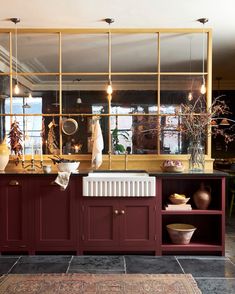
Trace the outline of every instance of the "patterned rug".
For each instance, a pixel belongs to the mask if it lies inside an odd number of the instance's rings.
[[[1,277],[0,282],[0,293],[9,294],[15,294],[19,293],[26,294],[78,294],[76,293],[83,294],[136,294],[162,294],[198,294],[202,292],[198,289],[196,282],[190,274],[166,274],[105,274],[41,274],[12,274]]]

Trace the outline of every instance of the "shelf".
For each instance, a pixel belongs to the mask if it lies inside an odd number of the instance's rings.
[[[181,211],[175,210],[170,211],[168,210],[163,210],[161,211],[162,215],[182,215],[180,214],[189,215],[218,215],[222,215],[223,212],[220,210],[198,210],[194,209],[196,210],[179,210]]]
[[[222,245],[219,245],[207,243],[198,243],[194,242],[186,245],[170,244],[163,244],[161,247],[162,251],[200,251],[222,251],[223,248]]]

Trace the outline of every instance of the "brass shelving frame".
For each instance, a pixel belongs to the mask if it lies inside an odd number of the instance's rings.
[[[44,116],[59,117],[60,125],[63,116],[86,117],[94,116],[96,114],[90,113],[78,113],[70,114],[62,112],[62,76],[72,76],[76,75],[83,76],[108,76],[109,72],[63,72],[62,63],[62,39],[63,35],[76,34],[108,34],[110,29],[113,35],[118,34],[156,34],[157,50],[157,55],[156,72],[112,72],[112,76],[137,76],[141,75],[146,76],[156,76],[156,85],[157,89],[156,104],[158,107],[157,113],[153,114],[138,113],[126,114],[111,114],[111,105],[109,101],[108,103],[109,113],[99,114],[100,117],[123,116],[157,116],[158,118],[165,115],[160,113],[160,100],[161,80],[161,76],[201,76],[203,72],[161,72],[160,68],[161,64],[160,48],[161,44],[161,36],[168,33],[193,34],[207,34],[207,71],[203,74],[208,77],[206,81],[207,91],[206,96],[208,108],[210,107],[212,99],[211,95],[212,89],[212,30],[207,28],[202,29],[182,28],[166,28],[162,29],[152,28],[151,29],[139,28],[120,29],[116,28],[92,29],[69,28],[65,29],[59,28],[18,28],[18,34],[53,34],[58,35],[58,55],[59,72],[17,72],[17,76],[31,76],[35,75],[42,76],[55,76],[59,78],[59,113],[43,114],[16,114],[12,113],[12,105],[13,93],[12,89],[13,85],[13,78],[16,73],[12,70],[13,64],[12,39],[14,36],[14,28],[0,28],[0,34],[9,33],[9,72],[0,73],[1,76],[10,76],[10,114],[0,114],[0,116],[8,116],[12,118],[16,116]],[[207,157],[211,159],[211,140],[208,129]],[[156,152],[161,156],[160,151],[160,142],[158,139]],[[62,155],[62,134],[60,130],[60,152]],[[176,116],[173,114],[167,114],[167,116]],[[111,142],[109,142],[109,151],[111,148]]]

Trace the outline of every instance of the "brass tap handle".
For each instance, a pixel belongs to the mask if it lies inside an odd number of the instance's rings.
[[[114,214],[117,215],[119,214],[118,210],[114,210]]]
[[[10,186],[18,186],[19,184],[20,183],[16,180],[11,180],[9,183]]]

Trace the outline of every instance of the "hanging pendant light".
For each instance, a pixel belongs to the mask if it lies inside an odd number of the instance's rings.
[[[199,22],[203,24],[203,28],[202,37],[203,37],[202,42],[202,63],[203,61],[202,66],[202,70],[203,74],[202,79],[202,83],[200,91],[200,92],[203,96],[206,92],[205,74],[205,68],[204,64],[205,62],[204,58],[205,52],[204,54],[205,44],[204,27],[205,23],[209,22],[207,18],[201,18],[197,20]]]
[[[55,89],[55,102],[54,102],[50,104],[56,107],[58,107],[60,105],[58,101],[57,89],[56,91]]]
[[[190,37],[190,50],[189,55],[190,61],[189,65],[190,75],[192,71],[192,55],[191,51],[193,50],[191,50],[192,44],[192,37]],[[188,101],[192,101],[193,99],[193,79],[191,76],[191,85],[190,90],[188,94]]]
[[[27,102],[27,98],[30,98],[30,94],[31,95],[31,99],[32,97],[31,93],[30,93],[29,92],[28,97],[23,98],[24,104],[23,102],[22,108],[27,109],[27,108],[31,108],[31,107]]]
[[[17,76],[18,72],[18,46],[17,42],[18,44],[17,27],[17,23],[19,23],[20,22],[20,18],[10,18],[10,19],[15,25],[15,81],[14,92],[17,96],[20,92],[20,91],[18,83],[18,74]]]
[[[78,87],[78,96],[76,100],[77,105],[78,104],[81,104],[82,102],[82,98],[80,97],[81,95],[80,94],[80,90]],[[74,78],[73,82],[78,82],[78,83],[82,80],[79,78],[75,79]]]
[[[110,96],[113,92],[112,86],[111,75],[111,37],[110,24],[114,22],[114,19],[110,18],[106,18],[105,21],[105,22],[109,24],[108,41],[108,83],[107,90],[106,90],[108,95]]]

